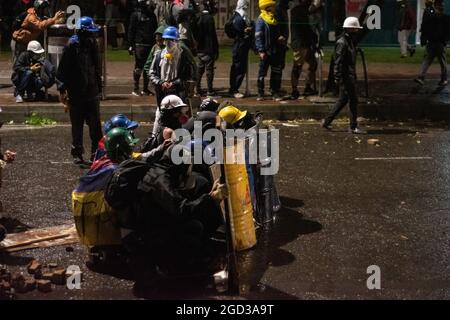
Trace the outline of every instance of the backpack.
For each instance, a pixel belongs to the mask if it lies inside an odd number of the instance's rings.
[[[237,31],[235,29],[233,24],[235,16],[235,12],[228,20],[225,24],[224,27],[225,34],[230,38],[233,39],[235,39],[238,35]]]
[[[23,23],[28,14],[27,12],[22,12],[15,18],[12,24],[12,30],[13,32],[18,30],[21,29]]]
[[[133,159],[129,159],[119,165],[114,172],[105,190],[105,198],[107,202],[113,209],[122,210],[134,205],[138,199],[137,187],[151,166],[146,162]]]

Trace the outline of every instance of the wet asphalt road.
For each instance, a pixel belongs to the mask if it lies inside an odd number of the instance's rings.
[[[90,271],[84,263],[86,251],[81,245],[73,245],[74,252],[67,252],[65,247],[31,250],[0,257],[0,264],[7,264],[11,270],[25,270],[30,259],[35,258],[44,263],[56,262],[62,266],[79,265],[85,273],[81,291],[59,288],[48,294],[34,292],[18,296],[22,299],[115,299],[162,298],[343,299],[450,299],[450,128],[443,124],[382,123],[366,125],[369,135],[355,136],[348,134],[344,123],[338,124],[331,133],[322,130],[316,122],[292,122],[275,125],[281,129],[280,171],[277,181],[283,207],[274,225],[258,230],[258,247],[239,255],[239,264],[242,296],[238,297],[218,296],[213,290],[202,285],[179,281],[169,284],[164,288],[148,294],[136,293],[133,281]],[[70,194],[83,170],[69,163],[70,127],[66,126],[31,130],[23,127],[4,126],[0,131],[4,149],[10,147],[18,152],[17,162],[4,171],[2,197],[5,209],[11,216],[32,227],[42,227],[63,224],[71,220],[70,205]],[[381,268],[381,290],[367,290],[367,269],[372,264]],[[380,139],[380,145],[368,145],[367,139]],[[138,136],[144,137],[148,128],[143,127],[138,130]]]

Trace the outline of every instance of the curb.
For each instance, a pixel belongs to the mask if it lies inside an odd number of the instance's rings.
[[[383,97],[386,102],[379,104],[372,102],[361,101],[358,108],[358,116],[371,120],[383,120],[400,121],[417,120],[448,121],[450,117],[450,99],[441,99],[431,100],[426,95],[420,98],[416,96],[412,98],[404,97],[401,100]],[[257,105],[243,101],[239,107],[253,113],[257,111],[264,112],[264,119],[282,121],[298,119],[322,119],[328,114],[334,105],[333,101],[329,100],[321,103],[304,102],[300,104],[275,102],[262,105]],[[3,106],[0,115],[0,121],[22,123],[34,112],[42,116],[62,123],[70,122],[69,114],[65,113],[61,103],[46,104],[32,103],[23,103],[25,104]],[[156,106],[147,104],[136,104],[126,105],[122,103],[114,103],[112,104],[102,104],[100,108],[101,118],[104,121],[119,113],[124,113],[133,120],[146,122],[154,121]],[[338,117],[348,117],[347,106]]]

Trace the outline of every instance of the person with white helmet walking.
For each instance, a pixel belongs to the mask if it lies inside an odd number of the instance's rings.
[[[355,17],[347,17],[343,25],[344,31],[337,41],[334,54],[335,59],[334,64],[334,76],[336,85],[339,87],[339,98],[330,114],[322,121],[322,127],[328,130],[331,130],[331,123],[343,108],[349,103],[350,115],[350,125],[349,132],[356,134],[364,133],[364,131],[358,128],[357,117],[357,112],[358,100],[356,88],[356,60],[357,52],[355,42],[355,36],[362,28],[360,25],[359,20]]]

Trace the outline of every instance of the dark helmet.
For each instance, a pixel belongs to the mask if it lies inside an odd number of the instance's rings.
[[[48,0],[35,0],[34,3],[34,7],[36,10],[45,8],[49,7],[49,3]]]
[[[110,130],[106,136],[105,143],[105,147],[107,155],[110,159],[115,160],[124,160],[130,158],[132,151],[133,147],[139,142],[139,139],[134,138],[130,132],[124,128],[114,128]]]
[[[97,32],[101,29],[96,25],[95,25],[94,21],[91,17],[87,16],[83,16],[77,21],[76,26],[76,30],[79,31]]]
[[[199,108],[201,112],[202,111],[208,111],[217,112],[219,105],[218,101],[210,98],[207,98],[203,100]]]
[[[106,122],[104,126],[104,131],[106,135],[111,129],[115,128],[124,128],[128,130],[135,130],[139,126],[138,122],[130,120],[129,118],[122,114],[117,114],[119,115],[116,115]]]

